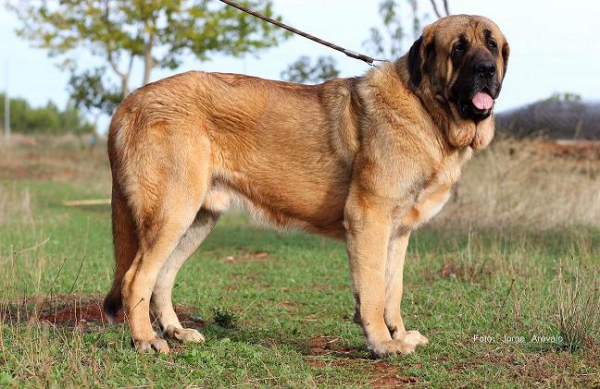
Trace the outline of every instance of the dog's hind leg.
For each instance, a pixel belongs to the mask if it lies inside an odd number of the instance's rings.
[[[117,180],[113,180],[112,197],[111,205],[112,213],[112,225],[114,244],[115,266],[114,277],[111,288],[104,300],[103,309],[109,321],[113,321],[117,316],[122,307],[122,281],[124,276],[130,267],[134,259],[139,248],[137,235],[133,217]]]
[[[158,275],[194,219],[197,208],[187,204],[180,204],[175,207],[165,207],[171,211],[155,218],[151,216],[143,218],[139,227],[140,247],[130,268],[123,279],[122,288],[122,293],[126,316],[130,326],[133,343],[136,350],[143,352],[153,349],[159,352],[169,353],[168,344],[153,331],[149,313],[151,297],[155,286]]]
[[[135,157],[130,157],[127,165],[123,169],[123,180],[127,185],[126,191],[136,223],[139,247],[134,260],[122,281],[122,293],[126,316],[130,326],[132,339],[136,350],[144,352],[154,349],[159,352],[170,352],[167,342],[159,337],[153,330],[150,318],[150,302],[159,274],[196,218],[209,188],[209,170],[210,146],[207,141],[197,137],[194,142],[174,138],[164,139],[166,133],[173,138],[179,134],[172,129],[159,127],[155,132],[149,131],[143,143],[138,146]],[[177,149],[168,149],[170,144],[179,144]]]
[[[205,339],[197,330],[183,328],[173,308],[172,301],[172,290],[178,272],[185,262],[211,232],[218,219],[219,214],[203,208],[198,212],[194,221],[181,239],[172,253],[160,271],[155,284],[151,301],[151,308],[154,315],[158,320],[165,336],[169,338],[181,341],[201,342]]]

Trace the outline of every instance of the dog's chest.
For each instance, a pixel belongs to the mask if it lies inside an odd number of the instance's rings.
[[[416,197],[414,203],[407,213],[402,217],[401,225],[407,228],[412,229],[416,228],[430,220],[440,212],[451,196],[451,192],[453,187],[459,179],[463,165],[471,157],[471,150],[469,147],[468,150],[450,155],[440,164],[438,169],[431,176]]]

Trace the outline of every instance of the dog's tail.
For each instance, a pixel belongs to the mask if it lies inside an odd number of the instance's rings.
[[[114,130],[109,135],[109,157],[113,174],[112,195],[111,205],[112,213],[112,229],[114,248],[115,264],[114,279],[110,290],[104,300],[103,309],[109,321],[113,321],[118,315],[123,306],[122,299],[122,281],[126,273],[129,269],[136,255],[139,245],[133,215],[125,197],[117,172],[118,168],[117,159],[114,141]]]

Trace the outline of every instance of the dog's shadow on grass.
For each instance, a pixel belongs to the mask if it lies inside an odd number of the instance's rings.
[[[222,328],[215,324],[210,324],[198,329],[210,340],[215,341],[222,341],[226,339],[229,341],[242,344],[247,344],[260,347],[267,349],[285,349],[294,351],[308,358],[318,358],[323,357],[331,359],[359,360],[372,359],[371,354],[364,345],[352,344],[342,338],[322,335],[316,335],[309,338],[299,338],[293,336],[285,337],[278,331],[274,331],[270,333],[263,331],[253,331],[252,329],[237,326],[233,328]]]

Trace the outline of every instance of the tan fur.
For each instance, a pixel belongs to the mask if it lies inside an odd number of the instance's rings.
[[[463,33],[478,41],[478,29],[487,26],[504,45],[504,38],[495,25],[485,18],[461,16],[446,18],[424,29],[424,42],[435,40],[438,47],[435,63],[423,63],[428,70],[420,87],[411,86],[407,56],[369,71],[363,78],[338,79],[311,87],[230,74],[191,72],[164,79],[137,90],[122,103],[113,118],[109,135],[109,153],[113,175],[113,227],[116,262],[115,280],[105,303],[105,310],[114,316],[122,300],[136,349],[169,352],[168,344],[152,330],[149,312],[153,312],[166,336],[183,341],[200,341],[204,338],[195,330],[182,328],[172,308],[171,291],[177,271],[212,229],[219,215],[236,203],[276,227],[294,227],[347,241],[356,307],[356,320],[362,325],[369,347],[375,356],[413,352],[416,346],[428,342],[418,331],[406,331],[401,317],[402,271],[410,231],[426,222],[442,208],[473,150],[487,147],[493,136],[493,118],[476,123],[461,119],[454,105],[448,104],[445,92],[457,72],[446,59],[454,38]]]

